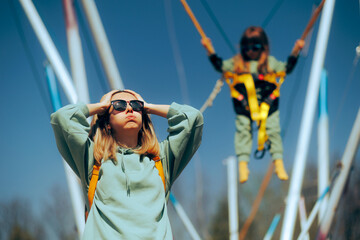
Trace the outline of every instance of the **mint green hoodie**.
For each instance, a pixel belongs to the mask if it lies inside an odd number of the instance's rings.
[[[145,156],[134,153],[131,149],[118,148],[117,164],[110,160],[102,161],[98,182],[92,207],[89,213],[82,239],[169,239],[173,239],[171,228],[167,212],[166,197],[173,183],[185,167],[200,145],[202,136],[203,118],[199,111],[189,106],[172,103],[167,115],[169,136],[160,144],[160,156],[164,170],[167,192],[165,193],[162,181],[157,170],[154,165],[154,161]],[[87,199],[87,191],[94,163],[93,150],[94,143],[87,137],[90,127],[86,119],[89,115],[89,110],[85,104],[76,104],[63,107],[51,115],[51,122],[59,151],[63,157],[81,180],[85,199]]]

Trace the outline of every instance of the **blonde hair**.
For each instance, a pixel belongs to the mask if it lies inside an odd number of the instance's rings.
[[[250,42],[255,39],[263,46],[260,56],[258,60],[258,65],[257,69],[259,73],[263,74],[270,73],[272,70],[268,66],[269,46],[269,42],[266,34],[261,27],[251,26],[246,29],[241,38],[240,42],[240,46],[245,46]],[[234,67],[236,73],[242,73],[250,71],[249,64],[246,53],[241,50],[239,55],[238,53],[234,58]]]
[[[93,140],[94,144],[94,157],[96,161],[100,164],[102,159],[106,160],[110,160],[117,161],[116,157],[116,153],[118,145],[116,140],[113,135],[112,131],[108,128],[109,124],[110,114],[108,111],[102,115],[94,114],[90,127],[89,137]],[[152,122],[149,115],[143,109],[142,114],[142,126],[138,134],[138,147],[134,151],[135,153],[147,155],[151,158],[160,154],[160,149],[159,145]],[[137,100],[137,97],[131,92],[124,90],[120,90],[113,93],[112,96],[118,93],[124,92],[133,95]]]

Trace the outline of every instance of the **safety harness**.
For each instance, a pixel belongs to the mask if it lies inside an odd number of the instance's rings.
[[[89,213],[92,206],[93,201],[97,184],[99,176],[99,173],[101,165],[96,161],[94,165],[93,166],[93,170],[89,186],[88,191],[89,210],[86,209],[85,212],[85,221],[87,220],[88,214]],[[164,187],[165,192],[166,190],[166,186],[164,173],[162,163],[159,156],[154,156],[156,157],[150,158],[155,162],[155,166],[159,173],[159,176],[161,177]]]
[[[280,87],[284,81],[286,75],[287,74],[283,71],[275,73],[269,73],[265,75],[259,74],[258,76],[259,80],[266,81],[275,85],[276,87],[270,95],[259,105],[256,93],[255,85],[253,77],[250,73],[239,74],[231,72],[223,72],[223,78],[229,86],[230,90],[231,97],[241,102],[250,112],[250,116],[253,121],[256,121],[258,128],[258,146],[254,156],[257,158],[262,158],[265,153],[265,144],[268,140],[268,136],[266,133],[266,122],[269,112],[270,107],[273,103],[280,95]],[[238,84],[244,84],[246,90],[247,96],[247,100],[244,95],[239,92],[235,87]]]

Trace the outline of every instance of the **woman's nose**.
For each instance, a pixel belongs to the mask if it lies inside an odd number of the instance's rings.
[[[126,112],[133,112],[133,110],[129,102],[127,102],[127,105]]]

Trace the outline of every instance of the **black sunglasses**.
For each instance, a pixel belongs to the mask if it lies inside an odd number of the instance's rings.
[[[252,44],[250,45],[246,45],[242,47],[242,50],[246,52],[250,51],[248,50],[257,51],[262,50],[263,48],[262,44]]]
[[[125,111],[127,107],[128,102],[129,103],[132,109],[135,111],[139,112],[143,110],[144,106],[144,102],[143,102],[139,100],[132,100],[128,101],[124,100],[113,100],[115,101],[111,101],[112,106],[113,104],[114,109],[121,112],[121,111]]]

